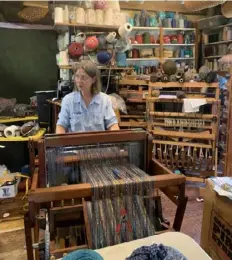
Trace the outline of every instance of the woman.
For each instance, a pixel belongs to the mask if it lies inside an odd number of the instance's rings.
[[[71,93],[65,96],[62,101],[61,110],[58,121],[57,120],[56,133],[60,134],[68,132],[100,131],[109,130],[119,130],[119,128],[116,116],[112,107],[112,103],[109,96],[101,92],[101,84],[99,72],[96,66],[93,62],[89,61],[82,61],[80,65],[76,66],[74,69],[74,76],[75,90]]]

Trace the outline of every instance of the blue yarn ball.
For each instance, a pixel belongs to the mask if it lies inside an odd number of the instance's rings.
[[[63,260],[104,260],[98,253],[92,250],[88,249],[84,249],[82,250],[78,250],[74,251],[63,257]]]
[[[106,64],[111,60],[112,56],[113,55],[109,52],[105,51],[101,51],[97,53],[97,59],[100,64]]]

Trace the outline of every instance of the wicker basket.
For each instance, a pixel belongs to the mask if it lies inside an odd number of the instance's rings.
[[[163,57],[166,58],[172,58],[173,56],[173,51],[171,50],[164,50],[163,53]]]

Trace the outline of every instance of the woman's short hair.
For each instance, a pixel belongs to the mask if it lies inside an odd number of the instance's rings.
[[[74,64],[72,68],[73,70],[73,72],[74,76],[78,69],[83,69],[91,78],[96,77],[96,81],[95,84],[92,85],[91,93],[94,94],[96,94],[100,92],[101,90],[101,83],[100,72],[97,67],[97,65],[93,62],[88,60],[84,60],[79,63]],[[75,85],[75,89],[73,90],[78,90],[78,89]]]

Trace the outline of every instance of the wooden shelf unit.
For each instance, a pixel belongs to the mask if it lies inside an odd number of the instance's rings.
[[[154,157],[165,166],[173,170],[179,170],[188,176],[187,180],[195,182],[198,180],[203,183],[205,178],[217,175],[217,149],[218,125],[220,106],[220,101],[219,96],[220,92],[218,83],[209,84],[201,82],[187,82],[183,83],[173,82],[164,83],[160,82],[149,83],[146,110],[148,121],[148,131],[153,135],[154,153]],[[196,99],[204,99],[206,103],[207,108],[203,109],[199,112],[187,113],[182,110],[183,99],[165,99],[152,96],[152,90],[160,90],[162,97],[167,92],[176,89],[184,91],[188,95],[192,95],[192,91],[201,93],[202,88],[211,90],[210,94],[215,97],[201,97],[197,94]]]
[[[121,128],[145,128],[147,127],[146,116],[146,95],[148,92],[147,88],[148,88],[149,81],[143,80],[138,80],[129,78],[125,78],[119,81],[119,95],[124,99],[129,113],[126,115],[120,115],[120,124],[119,124]],[[132,115],[130,111],[134,111]],[[144,107],[144,111],[143,108],[141,111],[141,107]]]

